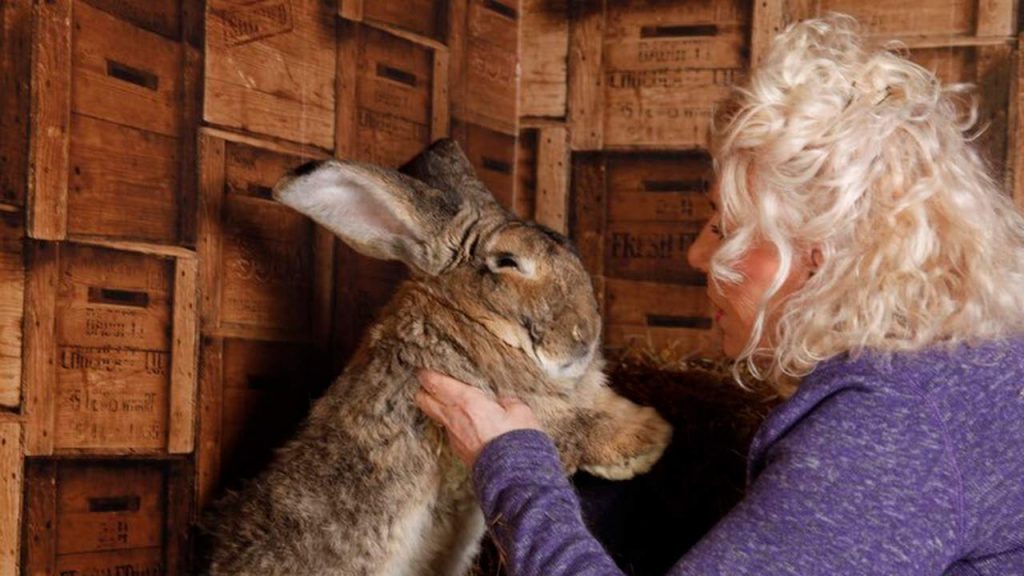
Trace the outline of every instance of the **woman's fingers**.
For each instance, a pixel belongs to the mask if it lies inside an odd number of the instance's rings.
[[[445,406],[426,391],[420,390],[415,395],[414,400],[416,405],[429,417],[445,427],[447,419],[444,411]]]

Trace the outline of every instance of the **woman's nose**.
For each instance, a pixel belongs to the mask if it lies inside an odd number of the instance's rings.
[[[687,250],[687,258],[689,265],[693,268],[705,273],[709,273],[710,260],[715,248],[715,238],[710,228],[710,220],[703,227],[697,237]]]

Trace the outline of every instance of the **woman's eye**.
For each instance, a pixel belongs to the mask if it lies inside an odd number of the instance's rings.
[[[722,231],[720,226],[716,224],[709,224],[709,228],[711,231],[718,239],[722,240],[726,237]]]

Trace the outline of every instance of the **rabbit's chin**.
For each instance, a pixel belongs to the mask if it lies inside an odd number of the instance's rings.
[[[584,356],[565,362],[555,359],[548,358],[541,352],[537,351],[537,358],[542,369],[548,377],[557,380],[573,380],[582,377],[588,370],[594,358],[594,348],[590,348],[592,349]]]

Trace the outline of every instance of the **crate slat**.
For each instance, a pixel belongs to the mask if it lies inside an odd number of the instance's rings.
[[[560,123],[545,123],[538,126],[523,129],[519,137],[514,210],[520,217],[535,221],[563,234],[568,233],[570,158],[568,127]]]
[[[33,63],[32,56],[33,9],[30,1],[4,2],[0,9],[0,54],[5,54],[0,60],[0,133],[3,137],[0,141],[0,203],[22,206],[25,201],[26,186],[28,179],[29,130],[28,125],[31,96],[29,87]]]
[[[17,574],[21,559],[20,537],[23,483],[22,424],[17,422],[0,422],[0,574]]]
[[[0,212],[0,407],[16,408],[21,402],[22,352],[25,290],[24,237],[23,215],[18,212]]]
[[[28,234],[34,238],[55,240],[66,237],[69,154],[69,138],[71,126],[71,0],[57,0],[52,2],[34,4],[32,58],[30,150],[28,192]]]
[[[209,0],[206,13],[205,104],[203,117],[207,122],[298,143],[311,144],[325,150],[332,150],[335,144],[334,127],[336,62],[335,31],[336,8],[318,0],[271,0],[253,3],[224,0]]]

